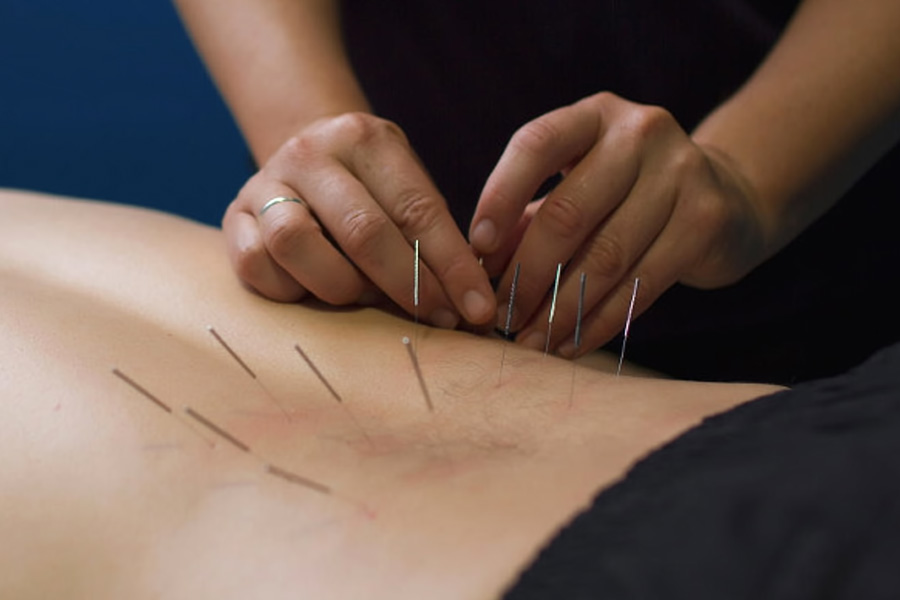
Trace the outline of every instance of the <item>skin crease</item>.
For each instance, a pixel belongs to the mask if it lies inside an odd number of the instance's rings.
[[[665,108],[638,104],[603,90],[526,123],[512,137],[485,185],[469,230],[471,249],[451,219],[444,201],[397,124],[374,116],[342,47],[339,1],[263,0],[251,3],[228,0],[178,0],[180,12],[262,168],[250,179],[226,211],[223,224],[233,268],[248,285],[272,299],[295,300],[309,293],[337,306],[365,301],[380,289],[408,312],[413,312],[404,266],[412,261],[411,240],[421,239],[423,260],[422,317],[429,323],[451,328],[463,319],[476,324],[505,321],[504,307],[515,264],[524,264],[513,327],[522,345],[544,348],[552,283],[557,263],[568,264],[559,293],[561,319],[554,326],[549,348],[567,357],[577,354],[572,338],[580,272],[588,273],[583,354],[602,345],[622,329],[635,277],[643,282],[635,313],[640,314],[675,282],[706,289],[731,285],[781,249],[833,204],[900,136],[900,81],[895,74],[900,55],[900,4],[893,0],[803,0],[775,47],[740,90],[713,111],[693,132],[685,132]],[[260,220],[254,215],[273,196],[301,196],[310,209],[294,205]],[[543,180],[559,172],[564,179],[542,202],[530,203]],[[484,257],[490,275],[502,274],[496,298],[472,252]]]
[[[709,415],[780,388],[762,385],[722,385],[613,376],[508,345],[502,383],[497,380],[502,343],[485,337],[421,327],[417,352],[436,410],[428,412],[400,338],[412,334],[412,323],[376,309],[334,310],[318,304],[277,304],[242,289],[221,252],[222,232],[159,213],[114,205],[17,192],[0,192],[0,315],[5,341],[0,347],[0,387],[4,392],[0,463],[1,596],[18,598],[71,597],[112,598],[378,597],[495,598],[556,530],[639,458]],[[187,405],[250,447],[246,453],[184,414]],[[339,404],[293,350],[299,343],[343,398]],[[327,494],[266,473],[268,463],[329,487]],[[117,368],[174,410],[169,414],[111,373]],[[210,324],[257,375],[252,379],[206,330]]]

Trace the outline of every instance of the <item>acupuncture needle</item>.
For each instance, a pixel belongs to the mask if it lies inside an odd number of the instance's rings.
[[[414,300],[414,321],[415,351],[417,354],[418,348],[419,324],[419,308],[420,286],[420,268],[419,245],[419,241],[417,238],[414,243],[414,288],[413,292]]]
[[[550,310],[548,320],[548,328],[544,352],[544,356],[548,355],[551,339],[552,327],[555,316],[559,285],[562,267],[562,263],[558,263],[556,270],[556,272]]]
[[[117,377],[139,393],[153,404],[168,414],[175,418],[173,409],[166,403],[116,367],[111,370],[112,374]],[[203,440],[210,448],[216,445],[207,439],[187,423],[178,418],[174,419],[180,422]]]
[[[297,352],[303,359],[320,381],[329,391],[332,396],[344,409],[362,433],[371,446],[374,447],[375,445],[373,441],[369,436],[365,429],[357,420],[354,414],[344,402],[342,398],[324,376],[312,360],[297,342],[293,345]]]
[[[520,271],[521,263],[517,262],[514,272],[513,278],[510,289],[510,295],[504,330],[504,337],[507,343],[509,341],[510,329],[513,316],[515,298],[517,290]],[[506,348],[508,344],[504,342],[502,351],[500,369],[498,379],[498,385],[502,383],[502,376],[505,360]]]
[[[168,405],[124,373],[116,367],[111,372],[117,377],[133,388],[158,407],[170,414],[172,414],[172,409]]]
[[[580,287],[576,318],[576,324],[574,338],[574,344],[575,350],[574,355],[577,356],[581,346],[582,336],[582,328],[584,301],[586,284],[586,273],[582,272],[580,276]],[[573,358],[572,365],[572,372],[570,390],[570,398],[569,405],[571,406],[573,401],[576,370],[576,365]]]
[[[185,407],[183,412],[206,428],[225,440],[240,450],[249,454],[253,454],[250,448],[231,434],[208,419],[190,407]]]
[[[270,474],[285,480],[291,483],[299,485],[319,492],[328,495],[332,493],[331,488],[322,484],[267,462],[264,468]]]
[[[248,445],[241,441],[235,436],[191,407],[184,407],[184,413],[211,432],[220,437],[243,452],[248,453],[264,463],[264,470],[268,473],[294,484],[325,494],[329,495],[333,492],[328,486],[299,475],[281,467],[264,461],[252,451]],[[127,384],[163,411],[175,418],[174,411],[170,406],[116,367],[111,370],[114,375]],[[196,431],[186,422],[176,418],[180,422],[212,447],[216,446]]]
[[[282,412],[288,421],[292,420],[290,415],[287,411],[256,375],[254,371],[249,367],[215,329],[213,326],[207,326],[207,330],[228,353],[242,368],[257,384],[266,394],[270,399]]]
[[[328,390],[338,403],[344,403],[341,397],[313,362],[300,346],[301,345],[295,343],[294,347],[296,351],[302,358],[321,382]]]
[[[620,375],[623,364],[625,352],[631,325],[635,303],[640,281],[640,278],[636,278],[634,282],[633,290],[626,319],[622,345],[616,373],[617,378]]]
[[[434,408],[416,355],[411,346],[410,339],[404,335],[402,342],[405,346],[407,350],[414,369],[429,412],[433,412]]]
[[[579,298],[577,308],[575,338],[574,340],[576,355],[581,346],[582,336],[582,329],[583,313],[587,274],[583,271],[580,276],[580,285]]]
[[[194,409],[186,406],[183,411],[189,416],[209,430],[242,451],[261,461],[265,472],[290,482],[324,494],[331,494],[331,489],[327,486],[270,463],[266,462],[253,452],[248,445],[241,441],[235,436]]]

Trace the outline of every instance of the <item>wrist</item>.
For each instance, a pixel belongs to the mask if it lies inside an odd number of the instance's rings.
[[[759,262],[776,253],[785,243],[780,212],[777,208],[780,203],[767,201],[757,185],[739,160],[722,148],[712,143],[694,140],[705,154],[718,187],[726,197],[735,198],[742,207],[746,215],[756,224],[758,251],[761,255]]]

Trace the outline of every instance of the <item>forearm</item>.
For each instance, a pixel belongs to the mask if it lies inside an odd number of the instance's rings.
[[[776,251],[826,210],[900,137],[900,38],[895,34],[900,23],[900,4],[893,0],[868,0],[848,3],[842,0],[806,0],[776,47],[744,87],[699,125],[693,136],[696,141],[727,156],[757,199],[763,219],[770,225],[772,253]]]
[[[368,110],[368,104],[347,60],[341,40],[338,2],[334,0],[255,0],[251,2],[232,0],[176,0],[177,7],[211,73],[233,113],[257,161],[261,164],[292,134],[304,125],[322,116],[347,112]]]

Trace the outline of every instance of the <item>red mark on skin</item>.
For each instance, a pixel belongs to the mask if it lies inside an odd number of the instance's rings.
[[[377,519],[378,513],[373,509],[367,505],[363,504],[359,507],[361,512],[368,520],[373,521]]]
[[[61,409],[61,403],[57,403],[53,409],[54,412],[59,412]]]
[[[341,495],[337,495],[336,497],[354,506],[358,512],[356,512],[368,521],[373,521],[377,519],[378,515],[377,511],[364,502],[356,499]]]

